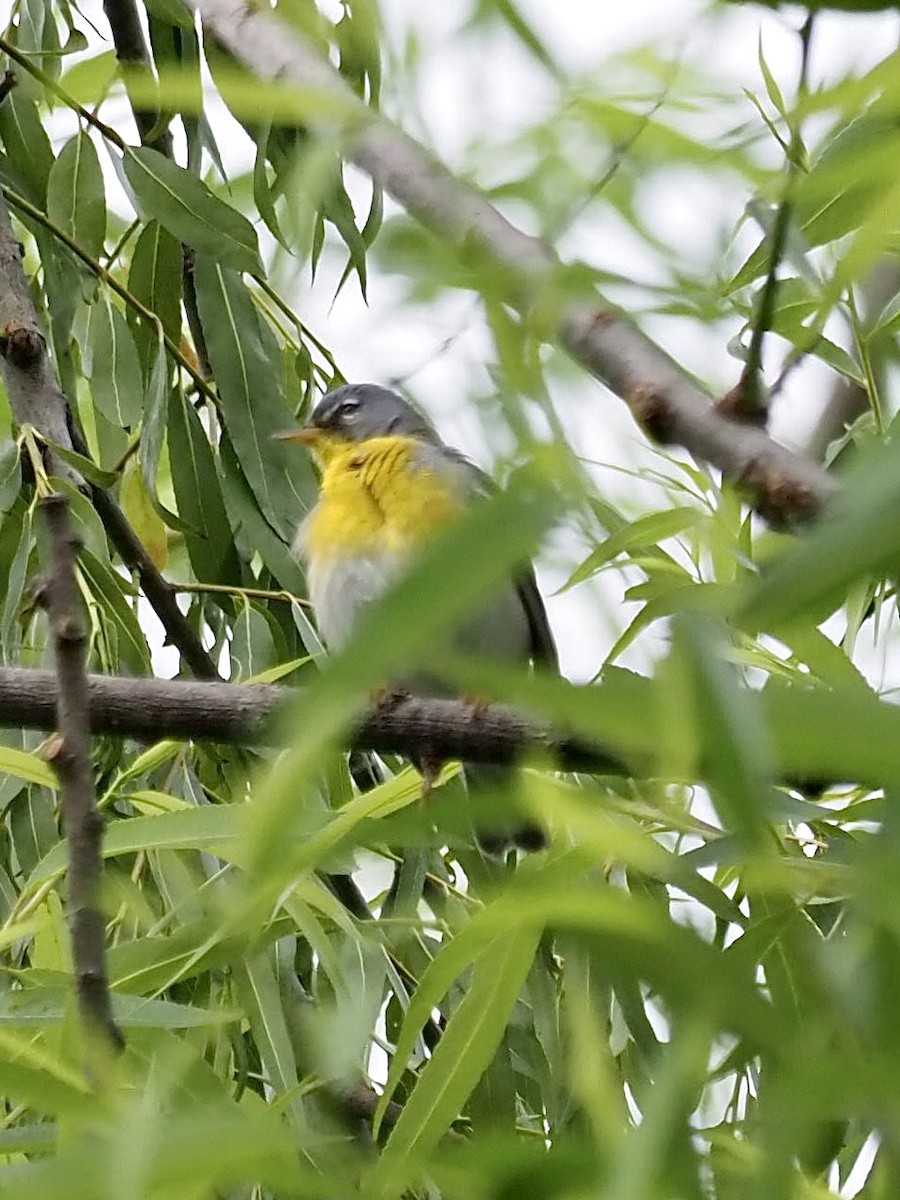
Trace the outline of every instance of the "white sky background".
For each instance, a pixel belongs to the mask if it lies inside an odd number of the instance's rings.
[[[489,470],[509,444],[478,400],[491,396],[492,343],[471,293],[448,292],[426,306],[404,304],[405,280],[385,274],[370,260],[367,305],[353,279],[332,299],[346,259],[342,246],[327,250],[313,287],[306,267],[291,259],[277,264],[274,280],[314,332],[330,347],[348,380],[387,383],[400,379],[431,414],[444,437]],[[380,0],[388,50],[381,101],[387,113],[457,170],[473,160],[487,165],[496,146],[497,184],[511,158],[504,152],[520,133],[550,115],[559,104],[557,86],[504,26],[463,32],[476,0]],[[632,0],[628,5],[601,0],[519,0],[519,6],[559,64],[572,89],[581,81],[595,89],[610,77],[612,60],[634,48],[650,44],[660,57],[676,57],[710,75],[736,99],[728,124],[753,116],[741,88],[764,92],[756,55],[760,37],[769,66],[788,98],[794,94],[799,58],[800,7],[777,12],[755,5],[714,5],[706,0]],[[552,595],[586,551],[569,530],[554,536],[537,564],[566,675],[577,680],[590,678],[639,607],[621,598],[639,576],[614,569],[564,595]],[[641,195],[642,213],[668,242],[681,244],[689,258],[716,271],[723,238],[736,227],[747,198],[746,189],[723,175],[679,168],[654,177]],[[550,397],[574,448],[587,459],[640,471],[664,466],[632,421],[623,403],[582,372],[572,371],[563,385],[554,383]],[[872,65],[897,43],[900,24],[895,15],[857,16],[826,11],[817,18],[810,78],[814,85]],[[654,256],[602,201],[591,206],[556,247],[565,260],[580,260],[637,280],[666,278]],[[717,393],[735,384],[741,365],[727,353],[728,332],[685,318],[648,316],[642,327]],[[802,444],[834,381],[830,371],[811,361],[793,373],[775,408],[770,428],[789,444]],[[635,516],[666,503],[655,485],[611,469],[597,471],[598,482],[626,514]],[[252,163],[250,143],[222,106],[214,124],[227,167],[238,173]],[[888,651],[862,650],[865,670],[876,687],[900,684],[900,650],[894,637]],[[658,622],[616,661],[643,671],[664,648],[664,627]],[[721,102],[715,98],[691,120],[691,133],[716,139],[723,130]],[[100,0],[88,0],[83,9],[101,32],[107,28]],[[347,181],[364,214],[369,189],[350,170]],[[127,106],[122,98],[104,116],[128,131]],[[419,54],[412,77],[403,76],[406,45],[413,39]],[[518,204],[506,214],[526,228],[530,212]],[[168,649],[157,660],[162,673],[178,668]],[[759,235],[750,224],[740,235],[749,252]],[[340,0],[318,0],[330,16],[339,16]],[[598,174],[604,171],[607,147],[597,147]],[[387,201],[386,216],[399,210]]]

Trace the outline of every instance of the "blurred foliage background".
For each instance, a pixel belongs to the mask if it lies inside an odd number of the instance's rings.
[[[402,21],[374,0],[279,0],[277,15],[327,54],[359,96],[438,151],[521,226],[545,238],[717,394],[735,384],[765,312],[764,364],[775,431],[787,428],[843,480],[831,516],[797,538],[769,531],[702,461],[646,446],[609,396],[501,302],[492,277],[419,227],[343,161],[344,135],[314,136],[302,118],[317,97],[252,79],[179,0],[12,0],[0,49],[17,82],[0,102],[0,181],[62,385],[94,460],[78,466],[119,502],[225,678],[297,684],[282,755],[252,747],[94,739],[107,860],[103,896],[116,1014],[128,1043],[121,1058],[87,1057],[74,1014],[55,781],[37,735],[5,730],[0,747],[0,1194],[21,1198],[506,1197],[759,1200],[900,1194],[900,862],[896,567],[899,560],[896,331],[900,322],[900,82],[893,5],[846,0],[841,19],[868,57],[818,71],[815,51],[835,14],[817,12],[804,80],[799,35],[806,9],[687,4],[683,37],[648,23],[637,45],[604,57],[601,16],[584,31],[597,42],[589,70],[568,70],[528,4],[474,0]],[[290,544],[317,486],[307,459],[273,439],[362,361],[341,311],[383,352],[382,382],[401,387],[511,488],[374,616],[371,631],[325,668]],[[451,769],[424,811],[417,774],[398,760],[341,751],[349,721],[399,656],[427,652],[465,572],[468,588],[540,548],[569,682],[513,677],[478,663],[442,663],[463,692],[484,689],[609,746],[626,766],[618,777],[564,776],[535,761],[495,805],[541,815],[552,834],[546,853],[500,863],[475,850],[463,788]],[[4,665],[49,665],[46,618],[32,599],[39,563],[40,430],[19,428],[0,392],[0,651]],[[67,490],[82,539],[80,584],[90,621],[90,668],[115,675],[183,670],[86,494]],[[522,58],[540,83],[514,90],[494,128],[477,81]],[[437,70],[429,22],[439,23],[450,63],[463,45],[471,66],[457,78]],[[465,117],[435,132],[434,97],[442,88]],[[747,89],[716,62],[716,42],[742,63]],[[770,265],[779,212],[788,221],[775,274]],[[769,64],[763,26],[789,48]]]

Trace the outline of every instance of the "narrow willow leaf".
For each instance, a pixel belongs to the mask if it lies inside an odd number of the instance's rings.
[[[176,238],[222,266],[252,273],[262,273],[256,234],[250,222],[232,207],[216,197],[198,177],[151,148],[140,147],[128,150],[124,159],[124,171],[144,216],[158,220]]]
[[[158,464],[167,422],[170,378],[170,368],[164,344],[158,338],[150,363],[150,368],[146,387],[139,450],[139,459],[145,486],[151,498],[156,499],[157,477]]]
[[[114,486],[118,481],[119,476],[116,472],[105,470],[98,466],[90,459],[68,448],[46,439],[41,439],[57,455],[76,470],[84,479],[101,487],[108,489]]]
[[[20,492],[22,479],[21,468],[21,453],[19,445],[12,441],[6,441],[0,449],[0,512],[5,512],[9,510]]]
[[[696,524],[704,515],[697,509],[685,506],[646,515],[614,532],[597,546],[572,574],[560,590],[565,591],[590,577],[621,554],[640,550],[647,546],[655,546],[666,538],[673,537]]]
[[[153,16],[172,25],[189,31],[194,28],[195,19],[193,14],[181,0],[146,0],[146,6],[149,13]]]
[[[235,832],[236,812],[232,806],[208,806],[149,817],[138,817],[116,820],[109,825],[105,834],[102,850],[105,858],[132,853],[142,849],[147,851],[171,849],[201,849],[230,854],[238,849]],[[65,848],[61,843],[37,865],[27,885],[30,889],[61,875],[66,866]]]
[[[43,758],[34,753],[0,745],[0,771],[13,775],[17,778],[55,790],[58,785],[56,774]]]
[[[263,515],[285,542],[291,542],[297,526],[314,499],[315,485],[309,456],[274,438],[293,424],[292,413],[283,396],[278,344],[256,309],[249,292],[239,276],[215,264],[199,260],[195,272],[198,304],[210,359],[222,401],[222,413],[230,441]]]
[[[253,604],[245,600],[241,607],[233,626],[231,653],[232,659],[232,679],[246,681],[269,669],[275,660],[275,646],[271,629],[265,615]]]
[[[258,504],[243,473],[229,439],[224,435],[220,447],[220,458],[222,469],[222,487],[229,520],[234,533],[234,537],[244,556],[250,560],[257,552],[267,569],[282,588],[293,594],[304,595],[306,590],[304,575],[299,563],[288,547],[262,515]]]
[[[72,332],[76,314],[82,299],[93,296],[93,288],[88,286],[88,274],[76,261],[69,250],[42,228],[34,228],[33,232],[43,268],[44,285],[54,354],[62,385],[68,395],[76,394],[80,375],[73,360],[72,347]]]
[[[236,556],[212,451],[199,417],[183,395],[174,391],[170,396],[167,435],[170,464],[179,517],[189,527],[185,539],[192,566],[199,581],[213,583],[231,583],[240,578],[240,565]]]
[[[124,511],[137,535],[147,551],[155,566],[161,571],[165,569],[168,561],[167,533],[166,527],[153,505],[139,467],[131,460],[126,468],[120,491],[120,500]]]
[[[895,564],[900,553],[900,530],[896,518],[900,497],[900,442],[891,442],[872,451],[854,467],[840,494],[814,528],[793,543],[784,555],[765,566],[759,576],[748,583],[737,616],[745,628],[774,630],[781,624],[811,620],[816,624],[841,603],[849,584],[869,574],[880,575]]]
[[[98,155],[90,136],[82,131],[66,143],[55,162],[49,176],[47,195],[47,211],[52,220],[95,259],[102,254],[106,232],[106,214],[105,189]]]
[[[234,1012],[203,1009],[175,1002],[125,994],[113,994],[112,999],[113,1011],[117,1023],[130,1028],[158,1028],[175,1029],[200,1028],[236,1018]],[[67,987],[33,986],[16,992],[6,992],[0,995],[0,1024],[3,1028],[63,1022],[72,1003]]]
[[[531,968],[540,935],[537,929],[521,928],[493,941],[476,960],[466,995],[452,1015],[430,1060],[425,1066],[402,1111],[368,1183],[366,1195],[378,1200],[393,1200],[415,1181],[410,1171],[437,1144],[459,1112],[492,1059],[503,1034],[513,1006]]]
[[[768,839],[763,823],[771,790],[772,754],[758,696],[741,682],[736,669],[728,661],[728,641],[721,625],[695,614],[680,614],[676,620],[672,654],[667,670],[671,705],[686,708],[693,718],[694,728],[703,731],[704,773],[711,789],[713,800],[725,828],[744,836],[750,845]]]
[[[33,1031],[20,1031],[4,1028],[0,1030],[0,1058],[3,1062],[4,1088],[7,1094],[17,1096],[20,1100],[33,1103],[39,1110],[46,1112],[79,1112],[83,1115],[93,1108],[91,1088],[77,1064],[69,1064],[58,1052],[51,1052],[45,1045],[35,1040]]]
[[[259,951],[235,969],[235,980],[241,1005],[248,1019],[270,1085],[279,1096],[284,1096],[296,1088],[298,1077],[295,1056],[284,1014],[277,980],[267,951]]]
[[[11,842],[21,871],[28,875],[53,847],[60,845],[54,802],[47,791],[39,788],[27,788],[14,799],[8,809]]]
[[[143,405],[143,379],[135,344],[125,318],[104,291],[91,310],[90,328],[91,358],[90,374],[93,400],[107,421],[120,428],[130,427],[140,419]]]
[[[79,566],[91,593],[108,624],[108,632],[113,635],[121,666],[136,674],[151,674],[150,654],[146,639],[137,618],[135,610],[129,602],[128,584],[110,566],[84,549],[79,558]]]
[[[13,166],[18,184],[25,195],[41,209],[45,208],[48,181],[54,161],[53,151],[34,102],[25,95],[23,88],[13,88],[5,97],[0,109],[0,136],[7,154],[7,161]]]
[[[17,623],[28,571],[28,565],[33,547],[33,520],[30,508],[17,511],[17,505],[4,521],[0,538],[0,568],[6,580],[6,590],[0,615],[0,634],[8,662],[17,657],[19,638]]]
[[[129,291],[159,318],[165,333],[178,346],[181,341],[182,318],[181,312],[183,252],[181,242],[156,220],[149,222],[142,231],[134,247],[128,279]],[[129,311],[129,320],[142,362],[151,364],[159,342],[158,333]]]

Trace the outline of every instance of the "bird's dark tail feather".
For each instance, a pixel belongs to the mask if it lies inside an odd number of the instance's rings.
[[[547,843],[547,832],[536,822],[520,819],[513,819],[501,828],[476,828],[476,839],[483,852],[492,856],[503,856],[509,849],[516,848],[531,852],[543,849]],[[481,763],[465,762],[463,767],[466,784],[473,801],[473,807],[477,808],[479,793],[486,794],[508,788],[514,772],[513,768]]]

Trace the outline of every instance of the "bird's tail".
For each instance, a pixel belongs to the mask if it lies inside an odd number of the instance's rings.
[[[476,837],[479,845],[485,853],[494,856],[503,856],[509,849],[516,848],[528,851],[538,851],[547,845],[547,832],[536,822],[520,818],[512,817],[507,824],[476,828]],[[473,807],[477,809],[479,796],[489,797],[501,791],[508,790],[514,775],[514,768],[489,764],[465,762],[463,768],[466,784],[473,802]]]

